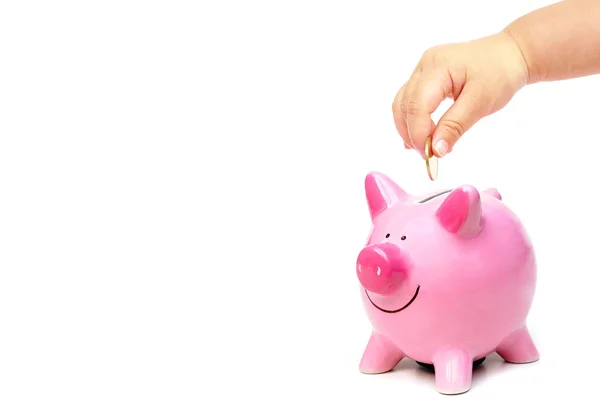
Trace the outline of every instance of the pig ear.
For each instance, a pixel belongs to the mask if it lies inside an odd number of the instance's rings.
[[[372,219],[396,203],[404,201],[408,199],[409,195],[403,190],[393,181],[383,174],[376,172],[371,172],[366,176],[365,183],[366,198],[369,207],[370,215]]]
[[[465,185],[452,191],[445,199],[437,210],[436,215],[438,220],[444,229],[451,233],[455,233],[460,236],[468,238],[476,236],[480,232],[482,225],[482,212],[480,196],[479,192],[472,186]]]
[[[502,200],[502,197],[498,190],[494,188],[487,188],[489,189],[485,189],[483,192],[499,200]]]

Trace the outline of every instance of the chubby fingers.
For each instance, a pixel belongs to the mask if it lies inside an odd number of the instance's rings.
[[[407,145],[415,149],[424,157],[425,140],[434,132],[435,124],[430,116],[438,108],[442,101],[452,93],[452,81],[446,69],[434,68],[413,73],[411,78],[397,95],[393,105],[394,117],[397,129]]]
[[[469,129],[478,121],[489,114],[495,104],[492,101],[485,93],[485,88],[476,83],[472,82],[466,84],[463,90],[453,104],[440,119],[434,130],[432,138],[432,145],[434,153],[439,157],[446,155],[464,134]]]
[[[407,149],[412,149],[412,145],[410,139],[405,119],[400,111],[400,104],[402,101],[403,96],[406,90],[406,84],[404,84],[399,90],[394,99],[392,105],[392,109],[394,121],[396,128],[404,143],[404,147]]]

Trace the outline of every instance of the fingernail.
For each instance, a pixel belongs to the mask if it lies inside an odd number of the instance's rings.
[[[437,154],[441,157],[445,156],[447,154],[449,147],[448,143],[444,140],[443,139],[439,139],[437,140],[436,140],[433,146]]]

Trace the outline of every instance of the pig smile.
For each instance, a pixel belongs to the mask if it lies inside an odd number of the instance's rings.
[[[418,295],[420,288],[420,286],[418,286],[413,296],[409,302],[402,307],[396,310],[389,310],[383,309],[375,304],[371,299],[366,288],[365,291],[367,297],[373,306],[379,310],[385,313],[389,313],[392,314],[397,313],[402,311],[408,307],[414,302]]]

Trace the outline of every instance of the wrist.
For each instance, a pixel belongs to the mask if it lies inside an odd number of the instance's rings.
[[[528,51],[526,39],[523,34],[519,33],[518,29],[511,24],[503,29],[502,33],[508,38],[515,48],[515,54],[518,55],[524,76],[524,85],[529,85],[544,81],[543,72],[538,69],[534,63]]]

